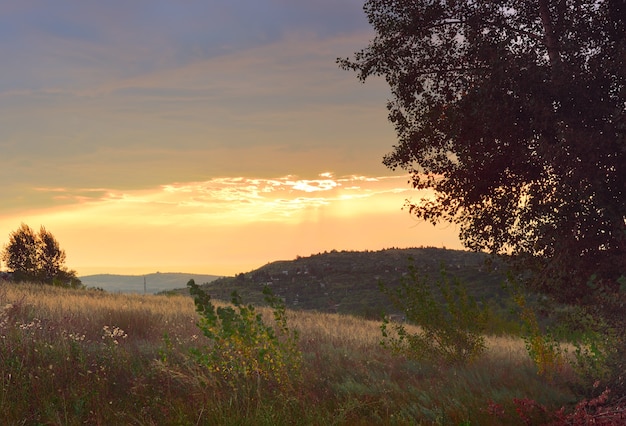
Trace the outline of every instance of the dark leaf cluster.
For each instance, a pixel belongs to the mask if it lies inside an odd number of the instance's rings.
[[[413,186],[430,194],[419,200],[406,201],[412,214],[431,223],[449,222],[458,224],[464,245],[473,250],[510,255],[521,268],[535,270],[532,283],[536,289],[550,293],[562,301],[616,308],[626,300],[618,282],[626,273],[626,3],[622,0],[538,0],[478,2],[458,0],[368,0],[363,7],[377,36],[352,58],[338,60],[342,68],[356,71],[362,81],[371,76],[384,76],[392,91],[392,99],[388,102],[389,118],[395,127],[399,141],[383,161],[391,169],[402,168],[409,172]],[[586,282],[593,273],[597,291],[591,291]]]

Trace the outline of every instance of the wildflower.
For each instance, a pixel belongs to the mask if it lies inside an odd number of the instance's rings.
[[[106,325],[103,328],[103,334],[102,339],[105,340],[110,339],[115,345],[119,344],[119,339],[126,339],[127,335],[124,330],[116,326],[112,327],[112,328]]]
[[[23,323],[19,325],[19,328],[23,330],[27,330],[42,329],[41,322],[38,318],[34,318],[32,321],[27,324]]]
[[[69,338],[77,342],[84,341],[86,336],[84,335],[86,334],[78,334],[70,333],[69,336]]]

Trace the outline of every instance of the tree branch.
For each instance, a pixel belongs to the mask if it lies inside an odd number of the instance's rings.
[[[547,49],[550,62],[552,69],[553,81],[559,77],[561,66],[561,61],[558,37],[555,32],[550,13],[548,0],[539,0],[539,11],[540,17],[544,31],[544,41]]]

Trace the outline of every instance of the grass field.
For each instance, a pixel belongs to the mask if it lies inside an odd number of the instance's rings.
[[[209,343],[196,324],[199,318],[191,297],[118,294],[35,285],[0,283],[0,414],[3,424],[97,425],[128,424],[144,425],[171,424],[329,425],[410,424],[466,425],[525,424],[516,411],[521,401],[535,401],[551,410],[573,406],[579,398],[570,391],[568,371],[551,381],[541,378],[526,353],[523,341],[516,337],[487,337],[488,349],[476,362],[466,367],[447,367],[425,364],[394,356],[380,346],[380,323],[336,314],[308,312],[288,312],[289,327],[298,330],[303,361],[301,374],[287,391],[268,387],[253,387],[246,383],[231,383],[227,387],[189,353],[192,349],[203,350]],[[269,321],[272,312],[260,309]]]

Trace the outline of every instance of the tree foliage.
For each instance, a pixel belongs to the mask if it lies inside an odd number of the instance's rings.
[[[352,58],[338,60],[342,68],[356,71],[362,81],[371,76],[383,76],[391,87],[392,99],[388,102],[389,118],[395,127],[399,141],[383,161],[391,169],[401,168],[410,172],[412,185],[431,195],[417,201],[407,201],[410,211],[425,221],[458,223],[461,239],[468,248],[513,256],[518,266],[536,271],[531,284],[563,301],[597,306],[624,297],[624,288],[620,293],[620,277],[626,276],[626,34],[626,8],[624,0],[537,0],[476,2],[464,0],[368,0],[363,7],[377,36]],[[593,275],[593,286],[586,285]]]
[[[12,272],[16,281],[31,281],[75,287],[79,287],[81,284],[74,271],[70,271],[65,267],[66,253],[61,248],[54,235],[42,226],[38,234],[26,224],[22,224],[19,228],[10,234],[8,243],[4,248],[1,254],[1,258]]]

